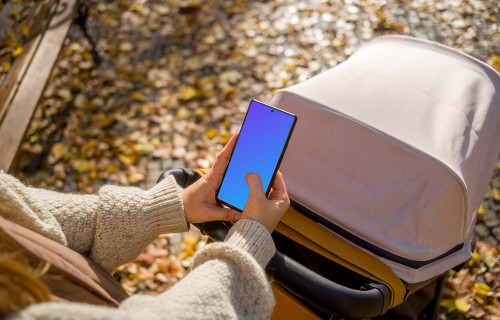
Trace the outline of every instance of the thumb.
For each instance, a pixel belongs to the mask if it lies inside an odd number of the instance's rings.
[[[249,197],[258,198],[265,197],[265,192],[264,192],[261,179],[259,175],[248,172],[246,176],[246,181],[249,187]]]

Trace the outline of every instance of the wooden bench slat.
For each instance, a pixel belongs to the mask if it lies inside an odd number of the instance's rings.
[[[49,26],[44,34],[38,47],[31,60],[31,63],[22,80],[17,91],[25,93],[21,95],[18,94],[13,97],[12,102],[7,112],[4,117],[0,127],[0,170],[9,171],[13,165],[14,160],[16,156],[18,148],[21,144],[32,116],[49,78],[53,67],[57,59],[63,43],[68,33],[78,6],[78,0],[61,0],[58,4],[56,11],[50,22]]]
[[[5,78],[0,81],[0,124],[5,115],[14,96],[16,94],[17,88],[24,76],[27,69],[48,26],[50,19],[55,12],[57,6],[57,2],[45,2],[40,4],[38,8],[35,9],[37,15],[35,20],[30,29],[30,33],[26,42],[23,47],[23,54],[14,61],[10,71]]]

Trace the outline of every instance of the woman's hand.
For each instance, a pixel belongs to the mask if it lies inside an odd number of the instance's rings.
[[[224,173],[237,139],[238,134],[235,134],[229,141],[219,154],[214,164],[208,173],[187,188],[181,191],[180,194],[184,207],[186,218],[189,223],[199,223],[218,220],[237,222],[240,218],[242,214],[237,211],[229,208],[223,208],[218,206],[216,200],[216,192],[222,180]]]
[[[267,199],[260,178],[257,174],[247,173],[246,180],[250,188],[248,201],[244,209],[242,214],[235,210],[230,208],[223,208],[217,205],[216,198],[216,192],[222,180],[224,173],[239,134],[235,134],[229,141],[219,154],[214,164],[207,174],[187,188],[181,191],[180,195],[183,202],[186,218],[189,223],[199,223],[218,220],[229,221],[235,222],[242,218],[254,220],[262,224],[270,233],[274,230],[281,218],[288,208],[290,203],[283,178],[278,170],[270,193]]]
[[[285,184],[281,173],[278,171],[277,173],[269,195],[267,198],[263,189],[261,179],[257,174],[248,173],[245,177],[250,189],[249,194],[249,198],[246,204],[241,218],[246,219],[251,219],[260,222],[270,233],[274,230],[284,214],[289,207],[290,203]]]

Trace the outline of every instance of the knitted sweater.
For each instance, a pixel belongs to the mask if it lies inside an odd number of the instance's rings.
[[[110,271],[138,256],[141,251],[160,234],[187,231],[188,227],[178,189],[174,179],[169,177],[147,191],[132,187],[103,186],[97,195],[72,195],[27,187],[11,176],[0,173],[0,214],[6,218],[56,241],[80,253],[88,253],[89,257]],[[118,308],[113,308],[74,303],[45,303],[31,306],[14,315],[11,319],[130,319],[191,319],[195,318],[210,319],[268,319],[274,307],[274,298],[263,269],[274,253],[275,249],[272,239],[264,226],[255,221],[244,219],[234,225],[224,242],[207,245],[196,254],[191,272],[169,290],[157,296],[136,295],[126,299]]]

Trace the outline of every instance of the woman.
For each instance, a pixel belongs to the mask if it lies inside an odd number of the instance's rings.
[[[281,173],[277,174],[270,195],[266,198],[260,179],[257,175],[248,173],[246,179],[250,189],[248,202],[242,214],[231,209],[218,207],[215,200],[215,194],[236,141],[236,134],[220,153],[213,167],[204,177],[180,192],[173,177],[167,178],[148,191],[127,187],[104,186],[97,195],[65,195],[51,191],[29,188],[7,174],[0,174],[0,214],[6,219],[35,231],[89,257],[109,271],[133,259],[152,241],[160,234],[187,231],[190,223],[220,220],[236,222],[229,232],[225,242],[207,245],[196,254],[191,272],[169,290],[157,296],[137,295],[126,299],[116,308],[77,303],[50,302],[34,304],[11,315],[11,319],[24,319],[39,318],[45,319],[72,318],[111,319],[138,318],[142,319],[179,318],[225,319],[238,318],[261,319],[270,318],[274,305],[274,298],[263,269],[276,251],[270,234],[289,206],[289,200]]]

